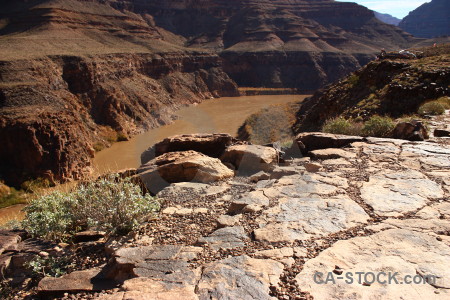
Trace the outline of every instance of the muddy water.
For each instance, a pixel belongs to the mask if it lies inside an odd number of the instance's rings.
[[[129,141],[117,143],[111,147],[98,153],[94,159],[93,164],[95,173],[103,173],[128,168],[137,168],[140,164],[140,157],[141,153],[154,144],[169,136],[180,134],[199,133],[228,133],[235,136],[238,129],[248,116],[270,105],[302,101],[307,96],[301,95],[270,95],[268,96],[256,96],[228,97],[205,101],[198,105],[181,109],[177,113],[178,119],[169,125],[160,127],[146,132],[133,138]]]
[[[300,95],[265,95],[259,96],[229,97],[205,101],[199,105],[187,107],[182,109],[177,112],[178,119],[169,125],[156,128],[135,137],[128,141],[114,144],[113,146],[98,153],[94,159],[93,164],[96,175],[128,168],[137,168],[140,164],[140,154],[149,147],[167,137],[178,134],[201,133],[228,133],[234,136],[239,128],[248,116],[270,105],[301,101],[308,96]],[[11,219],[19,219],[23,218],[23,212],[20,211],[25,205],[17,205],[4,209],[0,209],[0,225]]]

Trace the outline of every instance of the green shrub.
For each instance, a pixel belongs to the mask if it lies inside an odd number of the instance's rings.
[[[353,87],[358,84],[359,80],[359,76],[355,74],[352,74],[352,75],[348,77],[347,81],[349,82],[352,87]]]
[[[437,101],[432,101],[422,105],[419,107],[418,112],[421,115],[439,115],[444,114],[445,110],[445,108],[444,104],[440,103]]]
[[[343,118],[336,118],[326,121],[322,129],[323,132],[336,134],[351,135],[360,135],[361,133],[361,124],[359,123],[350,121]]]
[[[390,118],[389,117],[385,117],[374,115],[376,116],[372,116],[369,120],[364,123],[364,126],[362,130],[363,134],[367,136],[380,137],[389,137],[391,133],[395,126],[395,125],[394,121]]]
[[[54,256],[45,257],[36,256],[34,259],[25,264],[26,267],[31,270],[33,277],[59,277],[66,274],[69,268],[74,266],[73,265],[68,257],[52,257]]]
[[[149,195],[142,195],[140,187],[132,182],[130,178],[120,178],[116,173],[105,178],[79,185],[76,189],[70,192],[55,192],[33,200],[25,209],[26,215],[22,225],[32,236],[55,240],[67,240],[75,232],[88,229],[105,231],[109,234],[124,234],[136,228],[142,219],[160,208],[159,202]]]
[[[450,109],[450,97],[445,96],[440,98],[439,98],[435,101],[437,102],[444,106],[445,109]]]

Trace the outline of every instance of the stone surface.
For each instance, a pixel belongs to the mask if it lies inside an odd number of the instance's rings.
[[[269,294],[269,287],[278,285],[279,279],[284,267],[281,263],[272,260],[254,259],[247,256],[238,256],[229,258],[207,265],[203,271],[202,277],[198,284],[198,289],[199,299],[231,299],[258,300],[273,299]]]
[[[198,271],[189,268],[187,261],[195,258],[202,249],[196,247],[169,245],[152,245],[150,246],[126,247],[120,248],[114,252],[113,259],[108,264],[103,271],[105,277],[120,282],[135,277],[140,277],[151,278],[162,281],[171,282],[179,282],[183,284],[188,284],[192,285],[197,279],[198,275]]]
[[[94,299],[103,300],[122,300],[126,299],[141,300],[172,300],[177,299],[194,300],[198,300],[198,297],[195,293],[194,286],[174,283],[166,283],[158,280],[147,278],[134,278],[124,282],[120,292],[108,295],[103,295]]]
[[[39,293],[75,292],[84,291],[100,291],[114,288],[117,285],[114,281],[104,278],[101,273],[101,269],[95,268],[97,269],[92,269],[80,271],[76,271],[58,278],[50,277],[45,277],[40,281],[37,289]]]
[[[235,200],[232,200],[228,209],[228,213],[232,214],[236,214],[242,212],[246,207],[250,205],[267,206],[269,205],[269,200],[263,191],[259,190],[258,191],[254,191],[249,193],[243,197]]]
[[[273,148],[256,145],[235,145],[227,148],[224,153],[220,159],[225,163],[229,163],[233,164],[240,174],[248,174],[255,173],[261,171],[267,172],[273,170],[278,162],[278,155],[277,151]]]
[[[236,141],[233,137],[228,134],[222,133],[216,133],[212,134],[196,134],[178,135],[169,137],[156,144],[141,154],[141,163],[144,164],[158,156],[170,152],[174,152],[187,151],[191,150],[202,153],[208,156],[218,158],[222,155],[226,148]]]
[[[222,164],[220,160],[216,158],[212,158],[198,152],[192,151],[187,151],[183,152],[169,152],[158,157],[141,166],[138,170],[139,176],[148,189],[155,194],[171,183],[182,182],[187,182],[191,181],[204,183],[217,181],[233,177],[235,173]]]
[[[314,237],[318,237],[337,232],[366,222],[370,218],[359,205],[346,196],[323,197],[315,196],[304,197],[295,198],[282,198],[277,206],[267,209],[257,220],[261,228],[254,231],[255,239],[273,242],[285,242],[297,240],[306,240]]]
[[[324,160],[331,159],[337,159],[341,158],[350,159],[356,158],[356,153],[337,148],[329,148],[325,149],[317,150],[310,151],[311,158]]]
[[[317,257],[306,262],[302,271],[297,275],[296,279],[300,289],[311,293],[314,299],[415,299],[419,297],[423,299],[449,299],[449,291],[441,289],[436,293],[436,287],[449,289],[450,277],[450,248],[446,245],[428,234],[401,229],[391,229],[366,237],[359,237],[344,241],[339,241],[330,248],[324,251]],[[358,283],[358,277],[355,272],[382,272],[398,272],[398,281],[406,275],[414,276],[436,275],[437,279],[435,284],[402,285],[375,283],[365,287],[362,282]],[[344,279],[336,279],[336,284],[316,284],[313,280],[315,272],[322,272],[325,276],[334,270],[336,265],[342,268],[344,272],[353,272],[355,283],[347,284]]]
[[[241,217],[241,215],[229,216],[231,215],[222,215],[217,219],[217,223],[219,228],[226,227],[231,227],[236,225],[239,224]]]
[[[243,227],[239,226],[233,227],[227,227],[219,229],[215,231],[211,234],[209,236],[200,238],[197,242],[197,244],[202,245],[206,244],[212,248],[216,250],[221,249],[230,249],[245,246],[245,241],[249,239],[245,232]]]
[[[384,172],[371,176],[368,182],[363,183],[361,190],[361,196],[364,202],[368,204],[373,208],[375,213],[384,216],[397,216],[421,208],[431,200],[441,198],[445,195],[442,189],[436,182],[432,181],[419,172],[411,170],[400,172]]]

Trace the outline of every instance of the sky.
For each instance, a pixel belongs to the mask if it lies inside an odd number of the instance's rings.
[[[387,13],[391,15],[400,19],[404,18],[408,13],[423,4],[432,0],[425,1],[419,0],[337,0],[343,2],[355,2],[359,4],[367,7],[372,10],[382,13]]]

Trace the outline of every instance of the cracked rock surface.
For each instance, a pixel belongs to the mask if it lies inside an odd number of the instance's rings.
[[[334,138],[327,134],[303,133],[301,139],[311,158],[294,158],[262,178],[237,177],[220,182],[208,183],[176,183],[156,195],[164,200],[162,212],[157,219],[148,221],[133,237],[115,249],[103,271],[104,276],[119,283],[120,289],[97,295],[98,299],[362,299],[450,299],[450,191],[448,187],[450,175],[450,147],[446,141],[414,142],[386,139],[354,139]],[[397,272],[398,281],[407,275],[425,278],[435,275],[435,280],[414,284],[386,284],[375,282],[359,281],[355,272]],[[336,283],[318,284],[313,280],[317,271],[325,277],[330,273],[335,275]],[[351,285],[336,277],[340,274],[344,276],[351,272],[355,281]],[[320,171],[309,172],[304,166],[311,163],[320,165]],[[342,141],[350,142],[339,148],[326,148],[331,143],[333,147]]]

